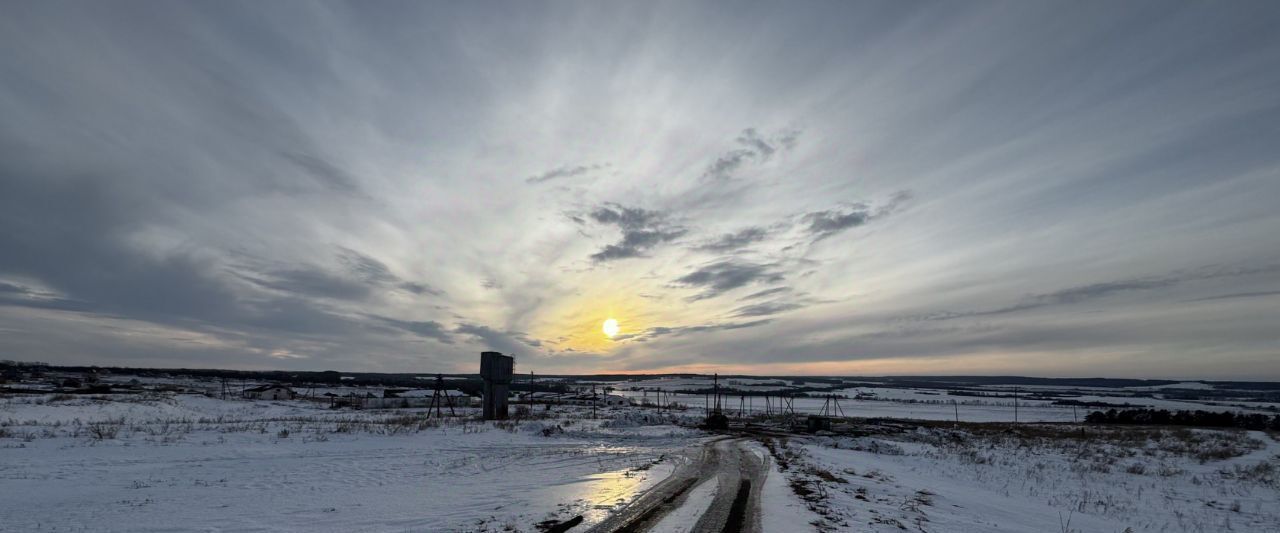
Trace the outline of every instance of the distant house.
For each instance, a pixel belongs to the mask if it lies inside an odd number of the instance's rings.
[[[244,390],[243,394],[245,398],[252,399],[279,400],[292,399],[296,397],[296,393],[290,388],[286,386],[275,384],[268,384],[255,387]]]

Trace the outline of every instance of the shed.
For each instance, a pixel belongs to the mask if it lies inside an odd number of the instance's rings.
[[[291,399],[296,398],[296,393],[289,387],[277,384],[269,384],[254,387],[244,390],[243,394],[245,398],[254,399],[278,400]]]

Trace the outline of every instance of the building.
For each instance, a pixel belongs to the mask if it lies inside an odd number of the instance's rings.
[[[293,399],[296,397],[296,393],[290,388],[284,385],[272,384],[268,384],[250,388],[243,391],[243,397],[250,399],[280,400]]]

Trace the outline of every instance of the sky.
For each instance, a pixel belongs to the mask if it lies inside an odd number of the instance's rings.
[[[1280,380],[1280,32],[1280,4],[1273,2],[465,2],[80,2],[23,0],[0,5],[0,359],[111,366],[475,373],[482,349],[514,354],[519,373],[704,372],[792,375],[971,374]],[[612,338],[601,329],[608,317],[619,323]]]

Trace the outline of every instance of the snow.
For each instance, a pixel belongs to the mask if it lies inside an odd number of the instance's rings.
[[[485,531],[511,527],[527,531],[538,521],[582,515],[589,526],[672,472],[672,466],[663,457],[694,442],[702,434],[665,424],[602,428],[602,420],[588,420],[585,412],[561,408],[550,419],[517,423],[487,423],[464,419],[425,425],[423,411],[331,411],[304,401],[255,402],[188,395],[116,396],[48,402],[50,397],[0,398],[0,420],[7,436],[0,441],[0,531],[82,529],[91,524],[94,531],[232,530],[237,531]],[[114,427],[118,434],[96,439],[92,432]],[[409,427],[396,422],[408,414]]]
[[[760,517],[763,531],[768,532],[800,531],[805,529],[809,523],[815,519],[814,515],[806,509],[805,503],[798,498],[788,485],[785,476],[772,461],[761,490],[761,502]],[[761,446],[755,446],[753,451],[767,458],[768,454]]]
[[[102,395],[21,394],[0,398],[0,531],[84,530],[105,531],[533,531],[537,522],[583,516],[582,532],[672,473],[683,451],[707,441],[707,433],[685,427],[702,419],[704,399],[701,395],[663,395],[691,408],[673,413],[630,407],[601,408],[558,406],[517,423],[475,421],[476,408],[458,408],[458,419],[427,419],[424,409],[331,410],[325,400],[255,401],[198,394],[146,393]],[[793,436],[773,449],[751,448],[771,463],[760,492],[760,517],[767,531],[841,531],[902,531],[899,527],[932,532],[1109,531],[1280,531],[1279,441],[1261,432],[1143,429],[1138,438],[1120,438],[1122,429],[1089,427],[1089,439],[1020,437],[1011,431],[922,428],[900,433],[857,438]],[[1007,422],[1015,418],[1012,398],[953,396],[927,388],[856,387],[838,394],[874,393],[874,399],[841,399],[840,406],[846,416],[936,420],[970,421]],[[654,531],[687,531],[715,497],[717,483],[695,486],[682,506],[662,519]],[[1125,391],[1093,391],[1074,399],[1178,409],[1215,409],[1210,403],[1127,396]],[[1068,422],[1094,409],[1053,406],[1049,400],[1018,399],[1020,421]],[[823,408],[823,398],[794,398],[797,413],[815,413]],[[810,486],[822,499],[801,498],[792,485]],[[695,378],[667,379],[670,390],[696,382]],[[764,411],[762,397],[746,402],[754,413]],[[725,400],[730,416],[737,416],[738,397]],[[744,385],[771,387],[776,380],[742,381]],[[1076,431],[1073,426],[1042,426],[1049,432]],[[624,397],[644,397],[636,391],[618,390]]]
[[[902,435],[860,438],[815,438],[792,442],[784,452],[790,459],[789,477],[820,488],[814,504],[827,531],[899,531],[903,529],[952,532],[1099,531],[1280,531],[1280,510],[1273,505],[1280,493],[1274,477],[1248,475],[1261,464],[1264,471],[1280,467],[1280,443],[1262,433],[1201,430],[1152,430],[1136,434],[1125,428],[1081,442],[1072,438],[1022,438],[999,432],[983,436],[958,431],[922,429]],[[1228,459],[1197,459],[1197,453],[1226,446],[1241,454]],[[820,471],[835,481],[823,481]]]
[[[690,491],[684,504],[667,515],[657,524],[648,531],[651,533],[688,533],[693,527],[701,516],[710,506],[718,491],[718,480],[713,477],[702,482]]]

